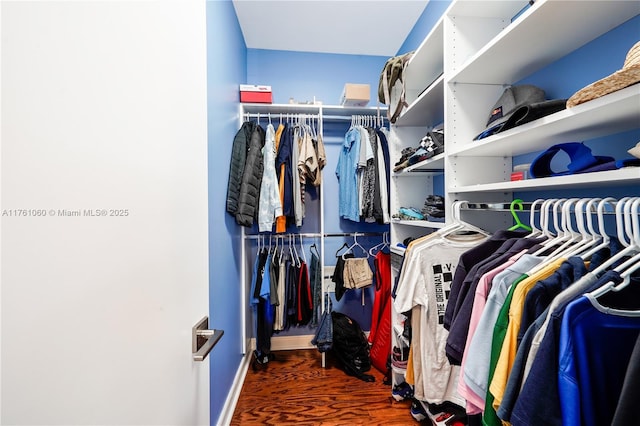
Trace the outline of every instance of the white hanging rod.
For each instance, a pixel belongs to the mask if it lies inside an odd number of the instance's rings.
[[[508,212],[511,210],[510,206],[510,202],[506,203],[466,203],[460,207],[460,210],[465,211],[487,211],[504,212]],[[526,212],[531,210],[532,202],[522,202],[522,212],[526,213]],[[605,215],[609,214],[614,215],[616,211],[602,211]],[[617,203],[614,201],[610,203],[614,205]],[[519,208],[517,212],[520,212]]]
[[[307,118],[320,119],[320,114],[298,113],[271,113],[267,112],[265,113],[244,113],[242,117],[249,118],[258,118],[263,119],[261,118],[267,119],[271,118],[273,120],[283,118],[281,119],[294,118]]]
[[[344,237],[348,236],[363,237],[368,237],[383,236],[385,232],[354,232],[350,233],[325,233],[324,236],[327,237]]]
[[[288,238],[291,236],[299,238],[318,238],[322,237],[322,233],[284,233],[280,234],[267,233],[263,234],[258,234],[246,235],[244,239],[252,239],[250,240],[261,238],[273,238],[271,237],[280,238]]]
[[[249,240],[257,239],[261,237],[277,237],[288,238],[289,236],[307,238],[332,237],[347,237],[351,236],[360,237],[366,237],[383,236],[384,232],[353,232],[349,233],[324,233],[326,234],[318,233],[297,233],[275,234],[258,234],[246,235],[244,239],[251,239]]]

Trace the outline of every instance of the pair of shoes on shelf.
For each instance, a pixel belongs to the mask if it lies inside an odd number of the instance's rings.
[[[396,172],[400,171],[407,167],[409,164],[409,158],[415,153],[416,149],[412,147],[406,147],[408,148],[404,148],[401,152],[401,156],[398,162],[395,163],[393,171]]]
[[[392,393],[393,398],[397,401],[401,401],[413,398],[413,387],[406,382],[402,382],[393,388]]]

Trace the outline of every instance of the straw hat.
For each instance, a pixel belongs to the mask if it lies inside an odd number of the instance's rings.
[[[629,51],[627,55],[622,69],[581,89],[571,96],[567,102],[567,109],[580,104],[603,96],[634,84],[640,82],[640,42],[637,42]]]

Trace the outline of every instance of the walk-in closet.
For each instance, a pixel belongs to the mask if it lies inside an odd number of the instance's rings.
[[[640,106],[640,2],[632,0],[362,0],[206,0],[124,2],[0,1],[2,97],[1,124],[0,424],[15,425],[333,425],[356,424],[461,426],[640,425]]]

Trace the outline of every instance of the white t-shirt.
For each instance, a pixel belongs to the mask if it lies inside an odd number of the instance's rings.
[[[431,403],[439,403],[449,401],[464,407],[466,401],[457,393],[457,380],[460,372],[459,367],[450,365],[445,352],[445,348],[448,332],[444,327],[444,315],[450,292],[450,286],[461,254],[485,240],[486,236],[481,234],[467,235],[452,235],[427,239],[421,246],[412,248],[409,253],[410,258],[405,259],[406,268],[404,268],[399,281],[394,306],[397,312],[406,312],[412,309],[412,349],[415,381],[414,398]]]

